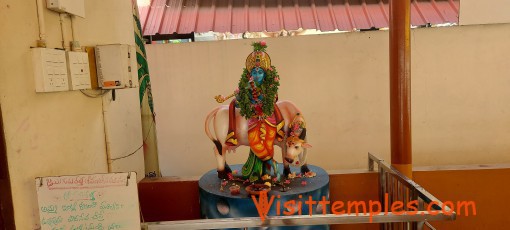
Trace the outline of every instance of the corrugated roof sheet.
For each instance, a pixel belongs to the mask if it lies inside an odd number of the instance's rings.
[[[177,33],[182,34],[194,32],[209,32],[207,31],[237,33],[266,31],[271,32],[284,30],[315,29],[322,31],[332,31],[337,29],[343,31],[349,31],[357,29],[383,28],[388,27],[389,19],[389,9],[388,0],[151,0],[150,5],[139,7],[140,18],[144,35],[167,34]],[[411,0],[411,25],[418,26],[429,24],[458,23],[459,7],[459,0]]]

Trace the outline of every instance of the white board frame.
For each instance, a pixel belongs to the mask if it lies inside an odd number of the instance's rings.
[[[105,229],[140,229],[140,210],[139,206],[136,176],[136,172],[124,172],[120,173],[85,174],[79,175],[40,177],[35,179],[38,201],[38,207],[40,219],[41,230],[49,230],[92,229],[96,230]]]

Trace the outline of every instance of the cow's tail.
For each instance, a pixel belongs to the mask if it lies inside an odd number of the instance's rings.
[[[222,146],[220,142],[214,137],[210,131],[210,125],[212,118],[214,118],[220,108],[221,107],[218,107],[211,111],[207,116],[205,120],[205,132],[206,134],[209,138],[216,146],[216,147],[220,154],[221,154],[222,150]]]

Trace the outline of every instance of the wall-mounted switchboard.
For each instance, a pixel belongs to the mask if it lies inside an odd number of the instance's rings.
[[[47,48],[31,48],[32,57],[36,92],[44,92],[67,91],[69,90],[68,79],[67,63],[66,58],[66,52],[62,50],[51,49]]]

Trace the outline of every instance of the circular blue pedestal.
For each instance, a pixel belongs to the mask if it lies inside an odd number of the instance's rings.
[[[302,177],[289,180],[287,186],[291,188],[286,192],[281,191],[282,187],[278,186],[273,187],[268,193],[268,202],[273,196],[274,199],[268,212],[268,216],[300,215],[309,215],[311,211],[312,215],[317,214],[323,214],[323,205],[314,202],[311,210],[309,205],[304,202],[310,200],[317,202],[323,199],[329,201],[329,176],[323,169],[316,166],[308,165],[309,169],[317,174],[311,178]],[[199,181],[200,203],[202,218],[210,219],[217,218],[260,217],[254,201],[248,194],[244,188],[250,184],[239,181],[234,183],[240,186],[240,194],[236,195],[231,195],[229,188],[232,184],[231,180],[226,186],[222,186],[222,181],[218,178],[216,170],[211,170],[202,176]],[[329,229],[329,225],[323,225],[319,226],[295,226],[263,228],[266,229]],[[233,165],[231,167],[234,172],[239,171],[233,176],[240,177],[242,165]],[[299,175],[299,168],[291,168],[291,171]],[[283,165],[279,164],[280,175],[283,173]],[[260,200],[256,196],[257,202]],[[328,209],[325,213],[329,213]]]

